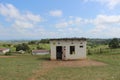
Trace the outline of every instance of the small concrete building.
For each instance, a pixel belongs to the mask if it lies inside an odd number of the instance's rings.
[[[50,39],[51,53],[51,60],[72,60],[85,59],[86,57],[86,43],[87,43],[85,38],[63,38],[59,39]]]
[[[0,54],[4,54],[10,51],[10,49],[6,48],[0,48]]]

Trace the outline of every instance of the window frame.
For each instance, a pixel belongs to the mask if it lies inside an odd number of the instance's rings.
[[[70,46],[70,53],[71,55],[75,54],[75,46]]]

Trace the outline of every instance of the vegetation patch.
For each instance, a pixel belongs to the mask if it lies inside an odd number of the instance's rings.
[[[75,68],[86,67],[90,66],[88,67],[93,66],[103,66],[107,65],[107,64],[100,62],[87,59],[86,60],[74,61],[44,61],[42,64],[42,68],[39,70],[37,70],[35,75],[34,75],[30,78],[27,80],[35,80],[41,76],[42,76],[46,75],[49,71],[55,70],[53,69],[61,67],[66,67],[67,68],[68,67],[73,68],[74,67]]]
[[[30,51],[36,49],[43,49],[50,50],[50,46],[48,43],[44,42],[34,41],[35,42],[26,42],[25,44],[30,48],[28,49],[30,50],[26,49],[24,54],[19,54],[16,50],[17,45],[22,44],[23,47],[24,46],[23,43],[14,43],[6,44],[1,43],[0,46],[2,48],[10,48],[11,51],[9,52],[13,55],[0,55],[0,80],[120,80],[120,57],[120,49],[117,45],[117,48],[113,48],[109,46],[112,43],[111,40],[107,40],[103,39],[104,40],[98,39],[94,40],[88,40],[87,50],[90,55],[87,55],[88,59],[84,60],[76,61],[50,61],[49,59],[50,55],[34,56],[30,55]],[[119,45],[120,43],[120,39],[118,39],[119,41]],[[111,42],[110,44],[108,43]]]
[[[0,80],[25,80],[29,77],[33,75],[35,70],[39,69],[41,66],[41,62],[43,61],[38,59],[39,57],[40,56],[35,56],[25,55],[21,55],[23,56],[18,57],[20,56],[14,56],[14,59],[13,56],[0,56]]]
[[[59,61],[54,61],[55,64],[53,65],[51,61],[47,62],[47,63],[45,62],[47,68],[45,69],[49,70],[45,73],[41,75],[35,76],[37,77],[33,80],[119,80],[120,78],[119,73],[120,75],[120,66],[119,68],[120,62],[119,63],[120,59],[120,54],[113,55],[111,54],[105,55],[107,54],[102,54],[100,55],[92,55],[88,56],[90,60],[91,59],[95,60],[95,63],[100,61],[105,63],[102,63],[102,64],[106,63],[110,65],[105,66],[106,64],[103,66],[85,66],[81,67],[77,65],[75,68],[75,66],[73,67],[70,66],[72,65],[67,63],[70,61],[65,62],[67,61],[62,61],[64,62],[62,63],[61,64],[62,60],[61,62]],[[54,67],[51,70],[51,66]],[[75,64],[75,60],[74,63],[72,64]],[[49,65],[49,64],[52,65],[50,66]],[[64,65],[62,64],[64,63]]]

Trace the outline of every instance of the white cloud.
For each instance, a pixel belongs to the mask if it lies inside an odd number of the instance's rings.
[[[33,26],[34,24],[27,22],[19,21],[15,21],[14,25],[13,26],[19,29],[20,28],[26,29],[27,28],[33,28]]]
[[[7,4],[3,5],[5,4],[0,4],[0,14],[1,14],[6,17],[11,18],[19,18],[20,16],[19,11],[11,4]]]
[[[109,27],[109,29],[107,29],[107,31],[106,35],[110,36],[111,37],[116,37],[120,38],[120,34],[119,36],[120,32],[120,27]]]
[[[27,20],[29,20],[35,22],[41,22],[42,20],[41,16],[39,15],[35,15],[29,12],[24,16]]]
[[[106,28],[106,26],[102,25],[98,25],[100,26],[97,26],[91,30],[91,33],[96,34],[98,34],[99,32],[99,34],[103,32]]]
[[[78,17],[76,17],[74,22],[77,24],[83,23],[82,18]]]
[[[58,23],[55,25],[57,29],[58,28],[64,28],[68,26],[68,23],[66,22],[61,22],[63,23]]]
[[[69,27],[74,26],[72,25],[78,26],[82,24],[85,24],[86,23],[85,20],[80,17],[73,17],[72,15],[72,19],[70,16],[68,20],[63,20],[60,22],[59,22],[56,24],[55,25],[56,28],[62,28]]]
[[[95,34],[98,38],[98,36],[101,37],[106,37],[104,36],[109,37],[120,37],[118,34],[120,34],[120,26],[119,28],[120,24],[120,15],[110,15],[112,16],[108,15],[110,16],[106,15],[98,15],[96,18],[91,21],[93,23],[90,23],[96,27],[93,27],[89,32],[89,34],[93,34],[95,38]]]
[[[107,7],[110,9],[113,9],[118,5],[120,4],[120,0],[98,0],[98,2],[102,2],[101,3],[106,5],[107,3]]]
[[[36,34],[38,37],[38,34],[41,35],[39,34],[43,35],[40,33],[44,33],[41,31],[43,30],[40,25],[40,24],[43,20],[40,15],[32,14],[34,13],[28,12],[22,13],[21,11],[11,4],[4,4],[0,3],[0,16],[3,16],[6,21],[7,25],[8,25],[10,26],[6,26],[4,25],[0,26],[0,32],[1,32],[0,36],[4,36],[5,39],[5,37],[8,38],[15,38],[13,39],[18,38],[24,38],[22,37],[29,38],[31,36],[36,37]],[[34,32],[35,34],[32,33]]]
[[[58,29],[57,33],[58,31],[58,37],[81,37],[85,34],[84,33],[81,29],[82,28],[76,27],[67,27],[69,28],[61,29],[63,28],[59,29]]]
[[[43,26],[40,25],[41,22],[43,21],[43,18],[42,19],[40,15],[37,15],[30,12],[25,12],[25,13],[23,13],[19,10],[16,7],[11,4],[0,4],[0,15],[2,15],[3,17],[5,17],[6,20],[9,21],[8,24],[10,23],[10,25],[9,26],[4,25],[0,22],[1,25],[0,25],[0,32],[2,33],[0,35],[1,37],[3,36],[7,38],[9,36],[10,39],[11,37],[15,39],[15,38],[54,38],[54,37],[96,37],[96,38],[120,37],[120,35],[117,35],[120,34],[120,15],[103,15],[103,14],[98,15],[95,18],[87,19],[81,17],[69,16],[68,17],[61,20],[58,20],[59,21],[55,20],[55,21],[53,21],[53,23],[51,22],[46,25],[46,24],[44,25],[44,23],[42,23]],[[54,13],[54,11],[53,12],[54,14],[51,13],[51,16],[62,16],[62,11],[59,12],[59,11],[57,12],[57,9],[56,12]],[[56,27],[52,27],[52,29],[50,29],[51,25]],[[48,27],[46,27],[46,30],[45,27],[43,27],[43,26],[50,26],[49,28]],[[54,24],[54,22],[56,23]]]
[[[12,27],[4,27],[2,24],[0,27],[0,32],[1,32],[0,36],[0,40],[9,39],[19,39],[17,40],[26,39],[35,39],[46,38],[50,36],[51,38],[52,34],[49,34],[51,33],[45,30],[45,29],[40,26],[36,27],[37,28],[33,28],[29,29],[31,28],[27,29],[23,29],[23,26],[22,28]]]
[[[41,22],[42,20],[41,16],[39,15],[32,14],[31,12],[24,13],[20,13],[20,11],[15,7],[11,4],[0,4],[0,14],[4,16],[4,18],[5,16],[7,21],[11,21],[15,22],[16,25],[16,21],[20,21],[21,23],[21,26],[25,26],[23,25],[22,25],[24,22],[24,25],[26,21],[26,24]]]
[[[110,9],[114,9],[116,6],[120,5],[120,0],[83,0],[86,2],[97,2],[101,3],[101,4],[106,6]]]
[[[94,19],[95,24],[115,24],[118,23],[116,24],[120,23],[120,15],[114,15],[110,16],[104,15],[98,15],[95,20]]]
[[[53,10],[49,12],[50,15],[55,17],[59,17],[62,16],[63,12],[60,10]]]

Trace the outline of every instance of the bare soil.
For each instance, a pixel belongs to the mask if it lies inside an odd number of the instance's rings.
[[[57,67],[55,66],[60,67],[58,66],[63,67],[78,67],[91,66],[102,66],[107,65],[105,63],[96,61],[95,60],[85,59],[86,60],[81,60],[77,61],[79,60],[75,61],[46,61],[42,64],[45,66],[49,67],[50,66],[55,67],[53,66]]]
[[[102,62],[94,61],[96,60],[84,59],[86,60],[72,61],[44,61],[42,64],[42,69],[38,70],[34,72],[32,73],[34,73],[32,77],[27,80],[36,80],[36,78],[44,75],[49,71],[55,69],[53,68],[62,67],[79,67],[92,66],[103,66],[108,65]]]

